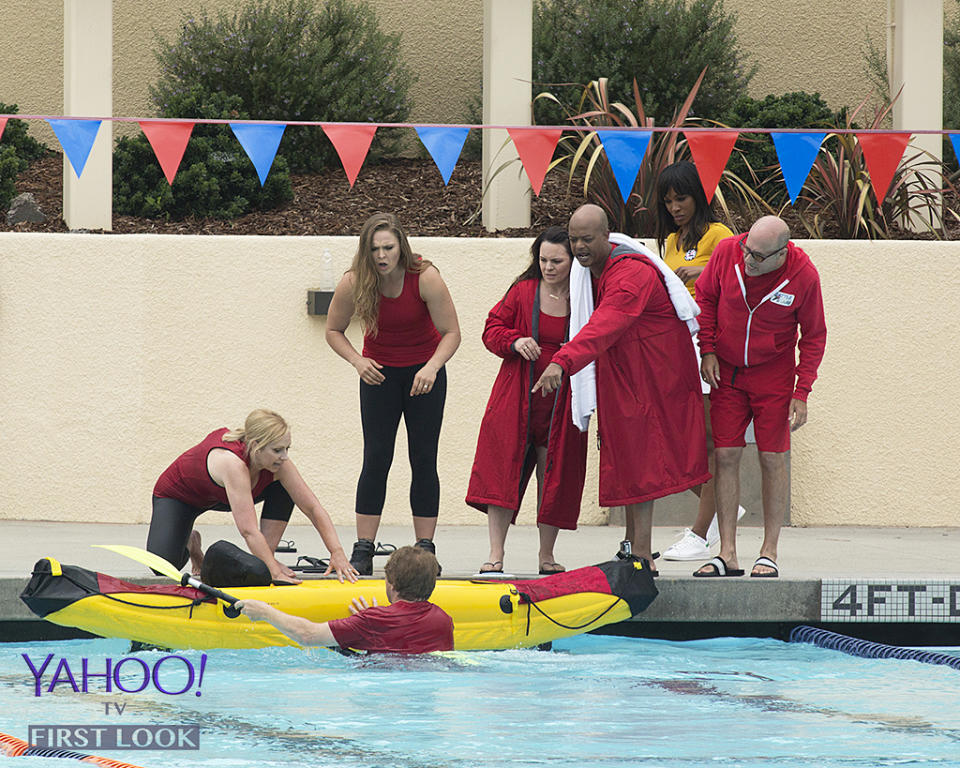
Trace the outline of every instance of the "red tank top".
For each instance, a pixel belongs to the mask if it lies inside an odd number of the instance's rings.
[[[210,433],[202,442],[183,453],[161,474],[153,491],[153,496],[176,499],[199,509],[208,510],[218,504],[228,504],[226,489],[216,484],[210,476],[207,467],[207,457],[211,450],[219,448],[230,451],[239,457],[249,468],[249,458],[244,456],[245,443],[237,441],[223,441],[223,435],[230,431],[226,428],[221,428]],[[252,491],[252,498],[257,498],[274,479],[273,473],[267,470],[262,470]]]
[[[424,363],[433,356],[441,337],[433,323],[426,305],[420,295],[419,287],[420,273],[405,272],[402,292],[398,298],[380,297],[377,336],[365,335],[362,355],[385,365],[395,367],[411,366]]]
[[[560,317],[550,315],[541,311],[539,318],[539,344],[541,348],[541,355],[534,363],[534,379],[538,379],[552,359],[553,355],[558,351],[565,340],[568,319],[566,316]]]

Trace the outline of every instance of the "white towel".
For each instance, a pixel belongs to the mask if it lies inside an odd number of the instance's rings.
[[[670,300],[673,304],[679,318],[687,324],[692,336],[699,331],[699,324],[695,318],[701,311],[681,279],[667,266],[662,258],[638,241],[620,233],[610,233],[609,241],[617,245],[623,245],[635,252],[647,256],[663,275]],[[571,316],[571,337],[573,336],[572,321]]]
[[[589,319],[594,309],[591,274],[589,269],[582,266],[574,259],[570,275],[570,338],[576,335]],[[597,398],[595,372],[595,364],[592,362],[571,377],[571,407],[573,424],[582,432],[586,432],[589,427],[590,416],[596,408]]]
[[[620,233],[610,233],[609,242],[625,246],[635,252],[647,256],[663,275],[668,294],[676,310],[678,317],[686,323],[692,335],[697,333],[700,327],[695,317],[700,314],[700,309],[681,280],[667,266],[661,257],[638,241]],[[591,272],[574,259],[570,275],[570,338],[574,337],[588,321],[594,309]],[[588,430],[590,417],[597,405],[595,364],[591,363],[571,377],[571,406],[573,423],[582,433]]]

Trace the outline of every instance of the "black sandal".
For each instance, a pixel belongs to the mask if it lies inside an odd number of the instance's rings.
[[[296,565],[290,567],[292,571],[306,573],[325,573],[329,565],[328,561],[320,558],[304,555],[298,557]],[[301,561],[305,561],[308,565],[301,565]]]

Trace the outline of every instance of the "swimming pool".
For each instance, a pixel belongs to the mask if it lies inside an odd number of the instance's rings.
[[[584,768],[633,765],[699,768],[724,757],[724,767],[820,766],[835,768],[899,765],[960,766],[960,672],[910,661],[862,659],[811,646],[763,639],[719,639],[684,643],[589,635],[556,642],[552,652],[524,651],[456,653],[439,657],[345,657],[329,651],[285,648],[207,652],[203,675],[182,694],[164,695],[151,682],[139,693],[106,692],[101,678],[90,678],[90,693],[75,693],[63,673],[50,693],[54,667],[65,659],[79,687],[81,659],[87,658],[89,672],[103,672],[108,657],[114,665],[125,658],[128,644],[117,639],[0,645],[0,732],[26,739],[29,724],[201,724],[200,751],[85,751],[151,768],[193,765],[215,768],[292,766],[473,768],[574,766]],[[184,652],[180,661],[160,652],[143,652],[122,666],[121,683],[132,690],[144,679],[140,670],[162,664],[158,680],[164,690],[179,691],[199,669],[201,653]],[[77,763],[50,758],[0,757],[0,766],[63,766]],[[25,653],[37,667],[53,653],[36,697],[36,679],[21,655]]]

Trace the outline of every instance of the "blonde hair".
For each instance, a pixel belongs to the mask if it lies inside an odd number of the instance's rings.
[[[369,217],[361,228],[358,247],[352,263],[351,270],[354,276],[353,291],[354,313],[360,321],[366,334],[376,336],[378,329],[377,325],[381,295],[380,284],[380,276],[375,266],[373,256],[373,237],[377,232],[385,229],[391,231],[398,240],[400,253],[399,262],[406,272],[420,273],[430,266],[430,262],[413,253],[408,240],[400,225],[396,216],[392,213],[378,212]]]
[[[226,443],[236,441],[245,443],[245,456],[250,457],[269,444],[282,438],[289,430],[287,423],[280,415],[273,411],[265,409],[257,409],[248,414],[243,428],[228,431],[222,438]]]

